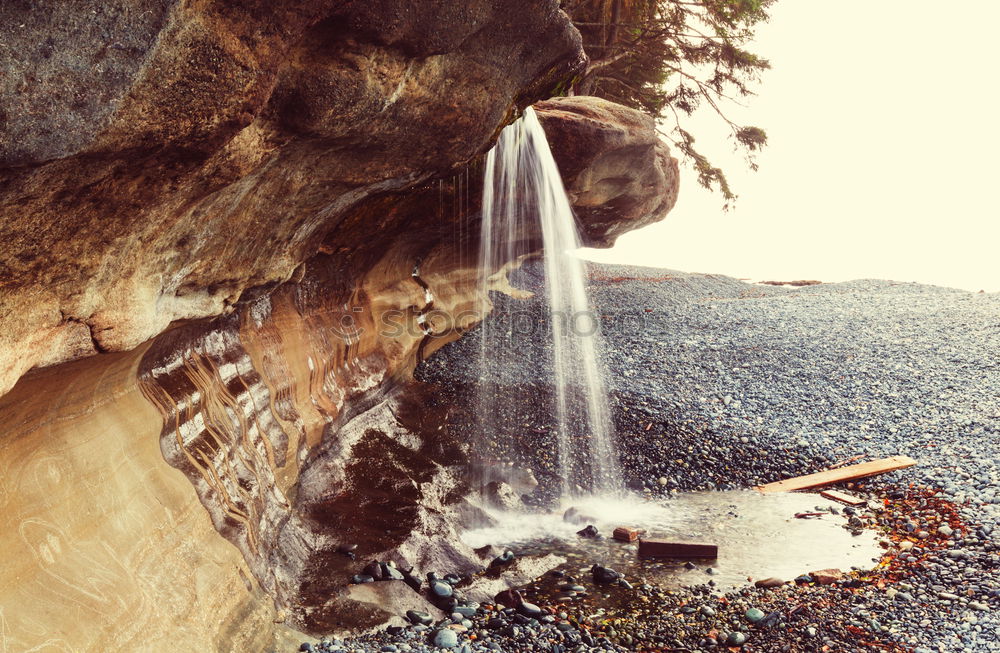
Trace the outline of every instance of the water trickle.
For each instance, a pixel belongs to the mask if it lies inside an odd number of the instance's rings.
[[[600,355],[600,321],[590,308],[586,290],[584,263],[574,254],[581,244],[576,221],[542,127],[534,111],[528,107],[522,118],[504,129],[485,163],[481,240],[479,258],[481,296],[486,304],[493,276],[507,264],[531,253],[530,234],[542,233],[546,297],[549,311],[555,419],[557,424],[558,458],[563,497],[584,492],[615,495],[622,490],[620,467],[614,442]],[[516,333],[486,321],[483,325],[480,356],[484,380],[490,377],[488,367],[503,363],[503,353],[517,347]],[[480,395],[480,413],[482,430],[489,436],[496,424],[497,402],[502,400],[495,388],[484,388]]]

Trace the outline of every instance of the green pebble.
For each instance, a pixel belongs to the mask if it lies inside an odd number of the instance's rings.
[[[726,641],[727,645],[732,646],[742,646],[747,640],[747,636],[740,632],[731,632],[728,637]]]

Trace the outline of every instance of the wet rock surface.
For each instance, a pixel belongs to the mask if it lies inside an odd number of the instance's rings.
[[[932,511],[959,531],[963,528],[957,506],[938,497],[936,491],[912,489],[891,499],[883,489],[856,489],[879,508],[859,511],[867,528],[879,531],[886,541],[886,552],[873,570],[850,570],[826,585],[808,573],[788,583],[775,582],[767,587],[722,587],[710,578],[690,588],[664,588],[648,582],[640,576],[623,575],[608,567],[570,562],[533,580],[516,591],[506,591],[479,605],[473,614],[455,615],[437,622],[435,630],[420,627],[403,631],[390,629],[361,638],[338,641],[318,650],[382,651],[384,646],[406,647],[399,650],[434,650],[428,645],[442,628],[457,631],[456,646],[467,646],[467,651],[601,651],[711,651],[734,647],[752,651],[994,651],[994,631],[987,622],[994,605],[973,601],[951,592],[934,592],[926,576],[937,556],[948,551],[951,543],[938,537],[921,545],[915,556],[903,554],[901,545],[912,537],[899,525]]]

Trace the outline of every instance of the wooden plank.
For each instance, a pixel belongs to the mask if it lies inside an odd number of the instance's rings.
[[[907,456],[894,456],[892,457],[825,471],[758,486],[756,489],[764,493],[790,491],[811,488],[898,470],[915,465],[916,461]]]
[[[852,506],[858,506],[866,504],[867,500],[842,492],[835,490],[825,490],[820,492],[820,495],[828,499]]]
[[[640,539],[638,553],[642,557],[663,557],[689,559],[718,558],[718,546],[713,544],[682,542],[673,542],[655,539]]]

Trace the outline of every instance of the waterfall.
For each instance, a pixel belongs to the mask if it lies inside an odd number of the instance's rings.
[[[580,493],[577,487],[595,494],[618,494],[622,485],[600,356],[600,319],[590,309],[587,296],[584,264],[574,253],[581,245],[575,218],[543,130],[535,112],[529,106],[522,118],[505,128],[487,158],[485,166],[479,266],[481,296],[487,305],[491,277],[507,263],[529,254],[526,235],[541,232],[545,291],[549,314],[552,385],[554,389],[554,411],[557,424],[558,462],[564,498]],[[496,328],[487,319],[482,330],[480,357],[484,380],[490,376],[485,368],[498,363],[497,358],[518,345],[509,329]],[[497,392],[485,392],[480,411],[483,429],[489,436],[495,412],[488,403],[502,400]]]

